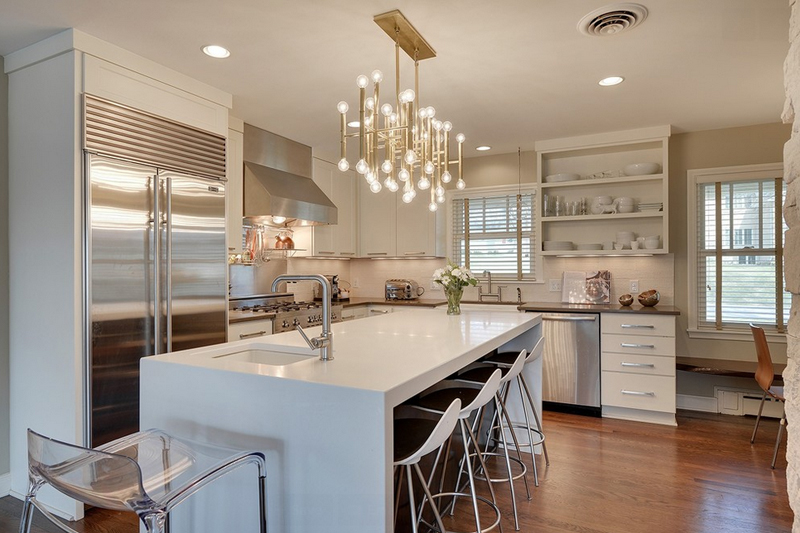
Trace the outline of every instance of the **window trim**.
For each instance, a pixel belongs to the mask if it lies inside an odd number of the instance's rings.
[[[525,194],[533,194],[534,207],[539,202],[540,190],[538,184],[520,184],[479,187],[473,187],[463,190],[447,190],[446,196],[447,256],[450,260],[453,256],[453,220],[452,205],[454,199],[473,198],[477,197]],[[539,230],[538,219],[539,215],[535,208],[532,212],[532,230],[535,235],[531,244],[534,257],[534,270],[533,275],[535,279],[525,278],[521,279],[492,274],[493,281],[514,283],[514,285],[531,284],[543,284],[543,257],[541,253],[541,237]],[[481,273],[472,272],[478,280],[485,280]]]
[[[704,183],[773,179],[777,177],[783,177],[784,167],[782,162],[774,163],[722,167],[687,170],[687,213],[688,217],[687,232],[687,290],[689,309],[688,317],[689,321],[688,334],[690,338],[711,339],[722,339],[752,342],[751,334],[740,329],[723,326],[723,330],[698,326],[698,299],[696,294],[697,282],[698,260],[697,225],[697,186]],[[768,333],[771,340],[785,338],[786,334],[772,331]]]

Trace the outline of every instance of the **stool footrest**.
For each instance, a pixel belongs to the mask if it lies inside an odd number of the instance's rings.
[[[501,513],[496,504],[484,497],[477,495],[475,496],[478,501],[489,505],[496,515],[495,521],[490,525],[481,529],[481,533],[487,532],[493,529],[499,525],[501,520]],[[446,497],[454,498],[463,497],[471,500],[473,496],[469,493],[455,492],[444,492],[432,495],[433,500],[434,499]],[[443,515],[449,510],[450,506],[449,504],[448,506],[440,509],[441,514]],[[458,532],[447,531],[441,533],[456,533]],[[426,523],[429,527],[435,527],[431,525]]]

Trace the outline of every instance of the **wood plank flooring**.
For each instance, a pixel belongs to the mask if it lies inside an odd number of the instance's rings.
[[[751,446],[749,440],[754,418],[706,414],[683,411],[679,412],[677,428],[548,412],[544,416],[551,466],[546,468],[540,457],[540,488],[531,486],[532,500],[527,502],[521,479],[516,485],[522,532],[643,533],[724,533],[747,532],[769,533],[790,532],[793,518],[787,499],[785,472],[785,441],[775,471],[769,467],[778,424],[776,420],[764,419],[755,444]],[[70,524],[82,533],[137,533],[137,522],[132,514],[90,510],[84,520]],[[21,503],[12,497],[0,498],[0,533],[17,532]],[[498,484],[496,488],[506,533],[514,530],[508,487]],[[60,531],[39,517],[32,529],[32,533],[53,533]],[[470,527],[470,521],[458,517],[452,528],[463,531]],[[461,502],[459,510],[469,507]]]

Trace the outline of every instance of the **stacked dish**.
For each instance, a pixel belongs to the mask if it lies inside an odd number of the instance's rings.
[[[574,250],[574,245],[572,241],[543,241],[543,247],[544,251],[561,251]]]
[[[659,173],[661,170],[661,166],[657,163],[635,163],[625,166],[623,169],[623,173],[627,176],[650,175]]]
[[[584,243],[580,244],[577,244],[576,249],[579,250],[601,250],[603,249],[603,245],[599,243]]]
[[[545,183],[556,183],[561,182],[574,181],[580,179],[580,175],[573,173],[556,173],[558,174],[549,175],[544,178]]]
[[[654,236],[649,236],[644,239],[644,249],[658,249],[660,245],[660,235]]]
[[[622,245],[622,248],[616,248],[619,249],[631,249],[631,241],[634,241],[636,238],[635,233],[630,231],[621,231],[616,233],[616,244]]]
[[[635,203],[633,198],[629,197],[621,197],[617,199],[617,211],[620,213],[630,213],[634,212]]]
[[[653,202],[651,203],[638,203],[638,209],[640,212],[655,211],[663,211],[663,202]]]

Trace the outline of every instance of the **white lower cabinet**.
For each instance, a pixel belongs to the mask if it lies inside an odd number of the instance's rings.
[[[273,328],[271,319],[261,319],[232,323],[228,327],[228,341],[236,341],[244,339],[253,338],[272,334]]]
[[[676,403],[675,364],[675,317],[671,315],[638,315],[634,313],[601,313],[601,399],[603,416],[608,417],[672,425],[676,425],[675,418]]]
[[[361,305],[357,306],[351,307],[346,307],[342,309],[341,315],[343,321],[351,320],[360,318],[364,318],[368,316],[368,309],[366,305]]]

